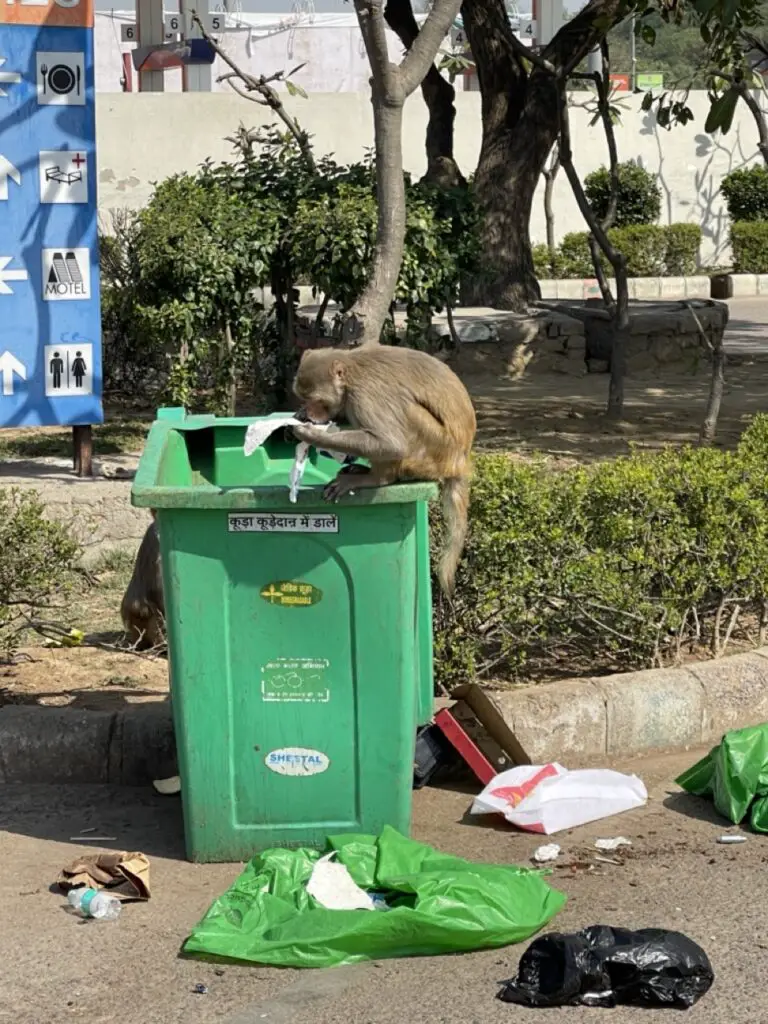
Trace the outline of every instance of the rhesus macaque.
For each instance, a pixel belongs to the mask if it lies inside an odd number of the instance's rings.
[[[471,449],[476,430],[476,417],[469,395],[458,377],[440,360],[417,350],[379,345],[366,345],[353,350],[319,349],[305,351],[294,380],[294,390],[310,420],[316,424],[344,418],[354,429],[328,435],[310,424],[291,428],[298,439],[316,446],[326,445],[369,461],[372,467],[367,475],[361,475],[357,466],[354,472],[340,472],[324,491],[325,499],[336,502],[340,496],[361,487],[374,487],[406,480],[441,481],[447,536],[438,573],[445,594],[452,594],[456,569],[465,542],[471,470]]]
[[[136,557],[132,575],[121,604],[121,615],[125,630],[131,640],[140,650],[154,647],[164,642],[164,624],[165,614],[164,595],[158,535],[153,511],[153,519],[146,531]]]

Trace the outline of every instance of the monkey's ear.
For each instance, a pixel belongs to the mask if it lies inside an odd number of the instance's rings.
[[[334,359],[331,365],[331,375],[337,382],[342,384],[345,383],[345,365],[343,360],[339,359]]]

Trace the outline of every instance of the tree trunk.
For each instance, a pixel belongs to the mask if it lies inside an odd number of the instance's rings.
[[[425,180],[444,188],[456,187],[465,181],[454,159],[455,90],[433,63],[421,85],[422,96],[429,112],[429,118],[426,136],[427,169]],[[419,33],[419,28],[413,13],[411,0],[388,0],[384,13],[387,24],[397,35],[405,48],[409,50]]]
[[[529,228],[533,198],[548,155],[559,133],[557,76],[566,77],[622,17],[622,0],[590,0],[556,35],[540,54],[552,70],[536,65],[529,71],[511,30],[503,0],[464,0],[462,14],[482,93],[483,134],[474,188],[483,216],[481,238],[484,254],[484,268],[469,293],[471,302],[520,311],[541,297],[533,266]]]
[[[555,152],[549,166],[543,172],[545,181],[544,200],[544,210],[546,229],[546,242],[553,271],[556,251],[555,226],[553,203],[553,197],[555,181],[560,168],[560,161],[559,152]]]
[[[481,238],[483,261],[481,273],[470,288],[468,299],[471,304],[521,311],[541,297],[531,252],[530,221],[534,198],[544,164],[557,136],[557,124],[542,114],[538,101],[526,104],[526,109],[517,120],[514,131],[503,125],[485,132],[474,183],[475,195],[482,211]],[[552,90],[553,100],[556,95],[553,81]]]
[[[357,339],[362,344],[378,342],[395,292],[401,264],[406,230],[406,213],[402,150],[402,115],[404,99],[387,104],[384,97],[373,95],[378,211],[377,233],[370,276],[362,293],[355,302],[350,312],[351,317],[362,323],[362,336]]]

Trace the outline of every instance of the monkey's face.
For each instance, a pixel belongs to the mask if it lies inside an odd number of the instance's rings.
[[[343,364],[332,350],[310,350],[305,353],[299,366],[293,385],[294,392],[301,402],[306,415],[312,423],[322,424],[338,418],[343,413],[345,394]]]

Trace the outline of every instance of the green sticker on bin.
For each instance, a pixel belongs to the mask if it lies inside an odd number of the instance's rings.
[[[310,584],[300,581],[275,581],[263,586],[260,592],[260,596],[271,604],[286,607],[307,607],[318,603],[322,598],[322,591]]]

